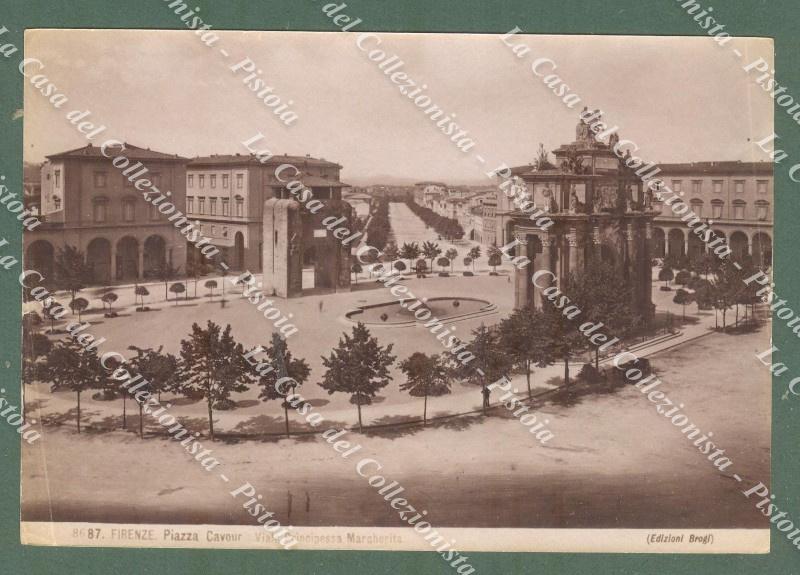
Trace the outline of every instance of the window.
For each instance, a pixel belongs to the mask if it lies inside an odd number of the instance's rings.
[[[243,174],[239,173],[241,174],[236,174],[236,185],[237,189],[239,189],[243,188]]]
[[[205,198],[203,197],[199,197],[198,200],[198,213],[200,214],[204,214],[205,212]]]
[[[212,236],[216,234],[216,227],[215,225],[211,225],[210,228],[210,233]]]
[[[693,180],[692,183],[692,193],[695,194],[700,194],[702,191],[702,180]]]
[[[187,196],[186,201],[186,205],[187,213],[192,213],[194,210],[194,198],[191,196]]]
[[[229,214],[229,199],[224,197],[221,201],[222,209],[222,215],[224,216],[228,216]]]
[[[769,219],[769,203],[765,201],[761,200],[756,202],[757,212],[757,220],[765,220]]]
[[[210,187],[212,188],[216,188],[216,177],[218,177],[214,174],[210,175]]]
[[[757,193],[760,194],[766,194],[768,190],[768,181],[766,180],[758,180],[757,183]]]
[[[713,192],[716,193],[722,193],[722,190],[723,184],[722,180],[715,180],[712,182]]]
[[[199,186],[200,188],[204,188],[205,180],[205,175],[199,175],[198,178],[199,182]]]
[[[722,218],[723,204],[722,200],[713,200],[712,203],[712,217],[716,219]]]
[[[703,200],[694,199],[690,201],[692,211],[699,217],[702,217],[703,207]]]
[[[223,174],[222,177],[222,187],[226,189],[229,187],[229,175],[227,174]]]
[[[234,214],[238,217],[242,217],[243,215],[243,198],[237,196],[236,201],[236,214]]]
[[[737,201],[733,203],[733,218],[739,220],[744,219],[745,211],[745,202],[741,201]]]
[[[682,181],[680,180],[672,180],[672,187],[673,191],[677,194],[681,192],[682,185]]]
[[[59,170],[55,170],[54,175],[54,186],[57,188],[61,187],[60,186],[60,181],[61,171]]]
[[[187,175],[187,187],[193,187],[194,183],[194,176],[192,175]]]
[[[93,216],[94,222],[99,223],[105,222],[107,217],[107,208],[108,200],[105,198],[96,198],[93,203]]]
[[[55,211],[59,211],[61,208],[61,198],[57,196],[56,195],[53,199]]]
[[[222,232],[222,236],[225,238],[227,238],[229,233],[227,227],[223,227]]]
[[[744,180],[737,180],[735,181],[734,182],[734,192],[737,194],[742,194],[744,191],[744,184],[745,184]]]
[[[94,172],[94,186],[97,188],[105,188],[107,185],[107,174],[104,172]]]
[[[132,222],[135,218],[135,200],[129,198],[123,200],[123,220],[127,222]]]
[[[149,206],[149,216],[151,220],[158,220],[159,218],[158,206],[151,204]]]
[[[216,212],[217,198],[210,198],[209,200],[210,214],[212,215],[216,215]]]
[[[160,188],[162,184],[162,177],[160,173],[152,173],[150,178],[152,182],[155,187]]]

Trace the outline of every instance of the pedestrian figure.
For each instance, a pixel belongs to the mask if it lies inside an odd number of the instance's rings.
[[[319,311],[321,313],[323,309],[323,301],[321,298],[318,305]]]
[[[485,385],[482,389],[483,401],[483,406],[484,412],[488,407],[489,409],[490,401],[490,396],[491,390],[487,387]]]
[[[292,496],[291,491],[287,491],[288,509],[287,513],[287,517],[289,518],[291,517],[292,509]]]
[[[510,275],[508,275],[507,278],[507,283],[510,283],[511,282]]]

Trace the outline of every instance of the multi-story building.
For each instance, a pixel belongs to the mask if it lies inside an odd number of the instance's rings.
[[[771,264],[772,254],[773,200],[773,168],[770,162],[758,162],[719,161],[671,164],[660,164],[657,177],[678,194],[699,218],[713,222],[711,228],[717,236],[725,237],[735,257],[751,254],[756,264]],[[698,236],[690,231],[684,222],[665,204],[654,201],[654,207],[659,213],[654,222],[654,256],[663,257],[667,254],[694,256],[703,252],[706,247]]]
[[[416,204],[433,209],[436,201],[446,195],[447,186],[442,182],[423,181],[415,184],[413,195]]]
[[[48,156],[41,169],[41,225],[24,233],[25,265],[30,269],[37,269],[47,278],[51,278],[57,249],[70,245],[81,250],[92,267],[95,283],[107,283],[119,280],[135,281],[151,276],[162,263],[167,262],[176,267],[186,265],[186,240],[166,217],[146,200],[130,178],[135,172],[161,190],[171,192],[170,201],[180,210],[184,209],[185,202],[186,158],[126,144],[122,147],[105,147],[105,157],[100,148],[91,145]],[[140,163],[146,170],[123,173],[125,164],[121,157],[126,158],[131,166]]]
[[[264,201],[279,196],[286,183],[278,180],[275,171],[281,164],[290,164],[303,173],[303,181],[313,189],[322,188],[317,194],[331,196],[330,188],[342,189],[343,185],[339,180],[341,165],[309,156],[275,156],[264,162],[254,155],[235,154],[198,157],[190,161],[186,171],[186,212],[188,217],[199,222],[203,235],[209,238],[221,250],[223,260],[234,270],[262,271],[263,266],[262,257],[263,245],[262,230]],[[200,255],[194,247],[189,252],[190,261],[195,261]],[[283,179],[293,178],[294,170],[288,170]]]

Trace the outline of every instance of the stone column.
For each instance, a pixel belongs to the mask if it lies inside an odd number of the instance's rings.
[[[599,225],[594,225],[592,232],[592,240],[595,258],[597,262],[601,262],[601,239]]]
[[[640,286],[637,280],[637,266],[638,262],[636,250],[634,225],[627,222],[626,227],[623,231],[625,242],[627,275],[630,282],[636,287],[632,290],[633,304],[633,309],[641,309],[641,293],[636,286]]]
[[[546,234],[540,237],[543,249],[542,258],[545,264],[547,270],[548,270],[558,278],[559,272],[557,268],[557,255],[556,257],[554,242],[555,238],[549,234]],[[540,282],[551,286],[553,282],[552,277],[548,276],[546,282]]]
[[[535,308],[541,308],[542,302],[542,289],[532,283],[532,274],[545,267],[548,255],[544,247],[540,253],[537,248],[544,245],[541,235],[536,235],[529,244],[528,256],[532,262],[530,266],[531,272],[529,275],[529,280],[533,294],[532,301]]]
[[[111,259],[110,264],[109,277],[111,281],[119,279],[117,272],[117,265],[116,242],[114,241],[110,241],[111,246],[110,249]]]
[[[576,227],[571,227],[568,237],[569,247],[569,274],[575,274],[583,271],[582,243],[582,239],[579,234],[579,229]]]
[[[138,248],[138,277],[140,280],[144,278],[144,246],[142,243],[142,246]]]
[[[641,257],[646,261],[642,268],[647,271],[640,279],[643,298],[642,300],[644,309],[642,310],[645,320],[648,324],[652,321],[654,313],[654,307],[652,303],[652,271],[650,263],[651,261],[652,237],[652,222],[648,220],[645,224],[643,247]]]
[[[529,291],[530,287],[529,280],[529,265],[521,268],[514,266],[515,282],[515,309],[525,308],[528,304]],[[514,236],[518,243],[515,248],[515,256],[527,256],[527,234],[514,231]]]

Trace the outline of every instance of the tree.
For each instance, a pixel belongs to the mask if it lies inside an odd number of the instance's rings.
[[[469,267],[472,262],[472,258],[468,256],[467,256],[463,258],[463,264],[465,267]]]
[[[141,309],[143,309],[145,303],[144,298],[150,295],[148,289],[144,286],[136,286],[135,291],[135,296],[141,298]]]
[[[458,252],[455,248],[451,248],[446,251],[444,255],[450,262],[451,270],[451,274],[453,271],[453,265],[456,260],[458,256]]]
[[[71,300],[74,300],[76,293],[85,287],[93,279],[93,273],[92,266],[88,265],[85,260],[84,254],[74,246],[66,245],[65,247],[59,248],[53,265],[54,277],[54,283],[58,289],[69,291],[71,295]]]
[[[213,292],[218,286],[216,280],[207,280],[204,285],[205,289],[206,287],[210,292],[211,301],[213,301]]]
[[[446,367],[437,355],[429,356],[420,352],[415,352],[399,364],[400,369],[406,374],[406,381],[399,386],[402,391],[408,391],[412,397],[424,397],[423,418],[423,426],[427,425],[427,402],[428,396],[442,396],[450,393],[450,381]]]
[[[42,313],[45,319],[50,320],[50,333],[55,333],[55,320],[60,319],[54,312],[53,306],[47,308],[43,308]]]
[[[168,283],[177,276],[179,268],[176,268],[166,261],[163,261],[155,267],[154,272],[156,276],[164,283],[165,291],[165,301],[168,301]]]
[[[417,274],[417,277],[423,276],[427,271],[427,262],[423,259],[418,259],[415,265],[415,270]]]
[[[101,301],[105,309],[106,304],[110,313],[113,305],[118,299],[117,293],[112,292],[107,292],[102,296]]]
[[[530,307],[516,309],[508,318],[501,321],[500,328],[500,346],[508,355],[513,365],[523,369],[525,373],[529,399],[532,397],[531,380],[531,372],[534,365],[541,368],[554,364],[554,359],[551,354],[547,338],[542,329],[544,320],[541,312]]]
[[[493,273],[497,274],[496,267],[502,264],[502,258],[498,248],[498,252],[490,254],[488,258],[488,265],[493,268]]]
[[[90,389],[95,389],[105,387],[107,377],[106,371],[100,362],[96,349],[89,349],[81,345],[72,338],[66,338],[54,346],[48,355],[44,367],[44,374],[51,384],[51,391],[67,389],[76,393],[77,409],[76,418],[78,434],[81,432],[81,393]]]
[[[499,330],[488,328],[482,323],[472,332],[473,338],[466,348],[475,358],[470,364],[462,365],[462,376],[471,383],[480,385],[484,394],[488,383],[496,381],[507,374],[511,367],[511,360],[500,344]],[[484,403],[483,408],[484,415],[486,412],[486,407]]]
[[[692,295],[687,291],[683,289],[678,289],[672,301],[677,304],[682,305],[683,313],[683,318],[685,321],[685,311],[686,305],[691,303],[693,299]]]
[[[362,421],[361,406],[371,404],[378,391],[387,385],[392,380],[388,367],[397,359],[391,353],[393,344],[383,347],[379,345],[377,338],[373,337],[364,324],[359,322],[354,328],[351,335],[344,333],[340,339],[338,345],[329,356],[322,358],[323,364],[327,370],[320,385],[324,389],[330,394],[339,392],[351,394],[351,403],[356,403],[358,410],[359,430],[362,431]]]
[[[401,259],[405,259],[409,261],[409,267],[412,261],[417,258],[420,254],[420,250],[418,245],[415,241],[410,243],[404,243],[400,251],[399,256]]]
[[[259,376],[257,382],[261,389],[259,397],[264,402],[275,399],[281,399],[285,417],[285,430],[288,438],[290,435],[289,419],[288,410],[290,406],[289,398],[295,394],[298,388],[306,382],[311,372],[310,368],[304,359],[294,358],[288,347],[286,340],[277,333],[273,333],[271,343],[265,350],[268,357],[269,364],[272,370]]]
[[[669,283],[674,277],[674,273],[672,269],[665,264],[659,272],[658,277],[658,281],[665,281],[665,288],[669,289]]]
[[[358,274],[362,272],[363,268],[362,267],[358,261],[354,261],[354,262],[351,267],[351,270],[355,277],[355,283],[359,282],[358,281]]]
[[[438,258],[436,263],[439,265],[442,270],[446,270],[447,267],[451,265],[451,264],[450,260],[446,257],[442,257]]]
[[[162,353],[162,346],[155,350],[151,348],[142,348],[132,345],[127,348],[136,351],[137,355],[129,361],[134,373],[140,375],[145,382],[144,386],[137,389],[137,393],[141,391],[146,391],[148,395],[155,394],[160,403],[162,393],[180,391],[180,385],[178,377],[180,367],[177,357],[168,353]],[[137,402],[139,410],[139,436],[143,439],[143,406],[145,402]],[[125,416],[125,403],[128,387],[122,387],[123,401],[123,427],[126,427]]]
[[[471,248],[468,253],[471,260],[472,266],[473,272],[475,263],[481,256],[481,247],[476,245]]]
[[[422,253],[430,262],[430,267],[433,272],[433,263],[434,259],[438,257],[442,253],[442,249],[440,248],[439,244],[431,241],[425,241],[422,246]]]
[[[550,300],[542,299],[542,332],[546,339],[546,344],[547,353],[553,357],[561,358],[564,362],[564,382],[566,386],[570,384],[569,368],[570,354],[584,343],[584,338],[577,328],[578,323],[563,315],[563,310],[556,308]]]
[[[722,311],[723,321],[723,331],[727,330],[726,316],[727,310],[735,305],[740,291],[745,287],[743,282],[735,267],[731,261],[725,260],[716,271],[712,283],[715,301],[715,309]]]
[[[405,263],[403,261],[399,260],[394,263],[394,268],[400,273],[404,272],[407,268]]]
[[[228,400],[232,392],[245,392],[253,378],[250,367],[245,358],[242,344],[236,342],[231,334],[231,326],[227,325],[224,330],[214,322],[208,321],[205,329],[194,323],[189,338],[181,341],[181,358],[179,375],[182,382],[181,391],[206,400],[208,413],[210,438],[214,441],[213,412],[215,406]]]
[[[174,294],[175,294],[175,305],[178,306],[178,298],[179,294],[184,293],[186,289],[183,283],[178,282],[172,284],[168,290]]]
[[[690,272],[686,270],[681,270],[675,275],[674,282],[679,285],[683,286],[687,286],[691,280],[692,276]]]
[[[391,266],[396,259],[397,260],[399,252],[397,245],[394,241],[390,241],[386,246],[384,250],[384,257],[388,260]]]
[[[571,275],[565,292],[573,303],[582,311],[581,320],[604,325],[603,329],[622,340],[640,325],[641,319],[632,307],[633,295],[633,285],[614,269],[610,264],[594,261],[581,272]],[[599,350],[605,342],[590,343],[595,349],[595,369],[599,370]]]
[[[80,298],[75,298],[70,301],[69,306],[73,312],[78,314],[78,321],[81,322],[81,313],[88,308],[89,302],[85,298],[79,297]]]
[[[23,379],[27,384],[39,379],[39,365],[37,362],[40,357],[46,357],[51,351],[53,346],[51,340],[45,335],[41,333],[35,332],[29,322],[23,322],[22,329],[22,339]]]

